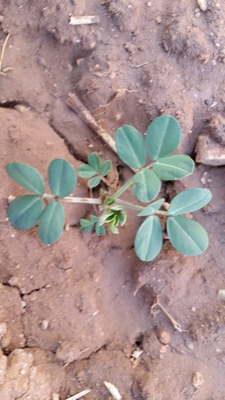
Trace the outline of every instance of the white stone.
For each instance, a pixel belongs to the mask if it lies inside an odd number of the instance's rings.
[[[201,10],[202,11],[206,11],[208,7],[207,0],[197,0],[198,5]]]
[[[220,166],[225,165],[225,146],[223,146],[216,142],[211,138],[207,135],[200,135],[198,138],[197,143],[195,148],[196,156],[195,162],[200,163],[207,165],[216,166]]]

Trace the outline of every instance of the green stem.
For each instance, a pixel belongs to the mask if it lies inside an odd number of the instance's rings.
[[[153,213],[156,214],[167,216],[169,217],[171,215],[167,213],[169,212],[165,211],[157,210]]]
[[[152,168],[154,163],[152,163],[147,166],[142,169],[144,170]]]
[[[130,186],[133,184],[133,177],[125,183],[111,198],[112,200],[116,200],[120,195],[126,191],[129,187]]]
[[[87,198],[75,197],[71,197],[67,196],[69,197],[60,198],[60,200],[73,203],[80,203],[91,204],[95,204],[99,205],[103,203],[102,202],[100,198]],[[43,193],[42,198],[51,199],[56,199],[57,197],[58,196],[48,194],[44,194]]]
[[[147,207],[143,207],[141,206],[135,205],[126,201],[118,199],[117,201],[116,199],[116,204],[123,206],[127,208],[133,209],[139,211],[141,211],[145,209]],[[153,213],[155,214],[167,216],[170,216],[167,211],[157,210]]]
[[[50,199],[54,199],[57,197],[54,195],[52,195],[44,193],[41,197],[43,198]]]
[[[133,204],[126,201],[125,201],[118,199],[116,202],[116,204],[123,206],[127,208],[139,211],[141,211],[145,209],[146,208],[141,206],[135,205]]]

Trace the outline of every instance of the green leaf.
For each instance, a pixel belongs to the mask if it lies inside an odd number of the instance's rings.
[[[123,210],[124,207],[121,205],[115,204],[111,206],[110,205],[110,210],[116,211],[120,211]]]
[[[123,212],[120,212],[119,217],[119,223],[121,227],[125,225],[127,218],[127,213],[125,211],[121,211]]]
[[[96,173],[95,169],[92,167],[86,164],[83,164],[78,167],[78,176],[82,178],[89,178],[93,177]]]
[[[162,199],[160,199],[154,202],[148,206],[143,210],[139,213],[138,212],[138,216],[148,216],[152,214],[156,211],[161,207],[165,200],[163,197]]]
[[[162,237],[162,229],[159,218],[155,216],[150,216],[142,223],[137,232],[134,245],[135,251],[138,257],[143,261],[150,261],[157,257],[162,247],[163,240]]]
[[[8,163],[6,166],[6,171],[10,177],[14,180],[21,186],[31,192],[37,194],[44,194],[45,189],[44,188],[44,183],[42,178],[40,174],[36,169],[29,165],[23,163],[17,162],[11,162],[13,163]]]
[[[97,216],[93,215],[91,215],[90,218],[90,220],[94,223],[98,222],[99,218]]]
[[[105,220],[105,222],[109,223],[110,222],[114,221],[115,223],[115,214],[111,213],[113,214],[108,215]],[[102,225],[101,222],[100,224]]]
[[[117,226],[118,226],[120,219],[120,218],[119,214],[115,214],[117,215],[114,215],[114,225]]]
[[[112,233],[115,234],[119,234],[119,230],[118,229],[115,225],[114,221],[113,221],[109,223],[109,227]]]
[[[159,177],[160,178],[164,180],[172,180],[181,179],[189,175],[193,172],[194,168],[194,162],[189,156],[185,155],[175,155],[173,156],[166,157],[164,158],[160,158],[157,162],[153,164],[153,169],[154,171]]]
[[[101,164],[100,158],[98,154],[94,152],[88,155],[88,164],[97,172],[99,172]]]
[[[104,233],[105,235],[105,227],[103,225],[99,225],[97,222],[95,228],[95,233],[99,236],[103,235]]]
[[[88,183],[88,187],[90,188],[94,188],[94,187],[98,186],[101,181],[101,178],[98,176],[94,176],[93,178],[89,179]]]
[[[83,232],[87,232],[92,230],[94,225],[94,221],[87,220],[85,219],[81,219],[80,221],[81,229]],[[91,217],[93,217],[92,215]]]
[[[8,216],[10,221],[16,228],[24,230],[33,227],[37,222],[41,216],[42,212],[43,202],[38,196],[30,195],[26,195],[15,198],[9,205],[8,210]]]
[[[99,217],[98,225],[99,223],[100,227],[102,225],[106,222],[106,220],[109,216],[113,215],[113,213],[105,212]]]
[[[124,126],[118,129],[115,136],[116,148],[119,156],[123,162],[132,168],[139,169],[145,165],[146,155],[144,141],[140,133],[133,127],[128,125],[124,125]]]
[[[205,189],[201,189],[196,188],[192,189],[186,190],[180,193],[176,196],[174,198],[171,202],[168,211],[168,213],[173,215],[177,215],[189,213],[196,211],[208,204],[212,197],[212,193],[209,190]]]
[[[75,171],[72,165],[67,162],[66,160],[57,158],[59,159],[54,159],[50,164],[48,170],[48,178],[50,187],[53,194],[61,198],[62,198],[69,195],[74,189],[76,185],[77,179]]]
[[[99,172],[101,176],[106,176],[110,171],[112,167],[112,162],[110,160],[106,160],[100,167],[100,171]]]
[[[181,253],[186,255],[193,256],[198,255],[202,253],[207,249],[208,245],[208,237],[207,233],[203,227],[197,222],[181,216],[174,217],[169,217],[167,220],[167,232],[170,240],[174,248]]]
[[[153,121],[147,128],[146,140],[147,152],[151,160],[157,160],[161,158],[165,157],[172,153],[178,146],[180,142],[181,138],[181,129],[179,124],[177,120],[170,116],[160,116]]]
[[[43,243],[48,244],[52,244],[57,241],[60,236],[62,233],[64,225],[64,211],[61,203],[53,201],[53,202],[48,203],[41,216],[38,228],[38,232],[41,239]]]
[[[154,200],[157,196],[160,190],[161,186],[161,182],[159,178],[157,177],[153,171],[146,169],[147,170],[138,171],[140,172],[136,173],[133,179],[134,183],[133,192],[134,195],[139,201],[144,202],[148,202]]]

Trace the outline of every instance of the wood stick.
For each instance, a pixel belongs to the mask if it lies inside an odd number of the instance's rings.
[[[2,63],[4,56],[5,51],[8,39],[9,39],[10,35],[11,34],[8,34],[3,44],[2,50],[0,58],[0,73],[1,75],[5,75],[5,74],[2,70]]]
[[[69,24],[72,25],[92,24],[93,24],[101,22],[99,17],[94,15],[95,16],[86,16],[74,17],[72,16],[71,15]]]
[[[74,93],[69,93],[67,102],[66,103],[78,116],[80,118],[108,145],[117,155],[117,152],[114,139],[100,126],[92,115]]]

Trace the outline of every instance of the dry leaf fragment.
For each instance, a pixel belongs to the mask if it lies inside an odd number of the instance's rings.
[[[210,56],[211,55],[205,54],[201,54],[197,57],[200,62],[201,60],[203,64],[207,64],[209,62]]]
[[[142,350],[138,348],[136,349],[132,352],[131,356],[133,359],[137,359],[139,357],[143,354],[143,350]]]
[[[72,25],[92,24],[98,23],[100,22],[100,18],[97,16],[86,16],[74,17],[72,16],[71,15],[69,24]]]
[[[192,385],[196,388],[198,389],[199,388],[203,385],[204,381],[204,379],[201,373],[197,372],[196,371],[193,375],[192,380]]]

